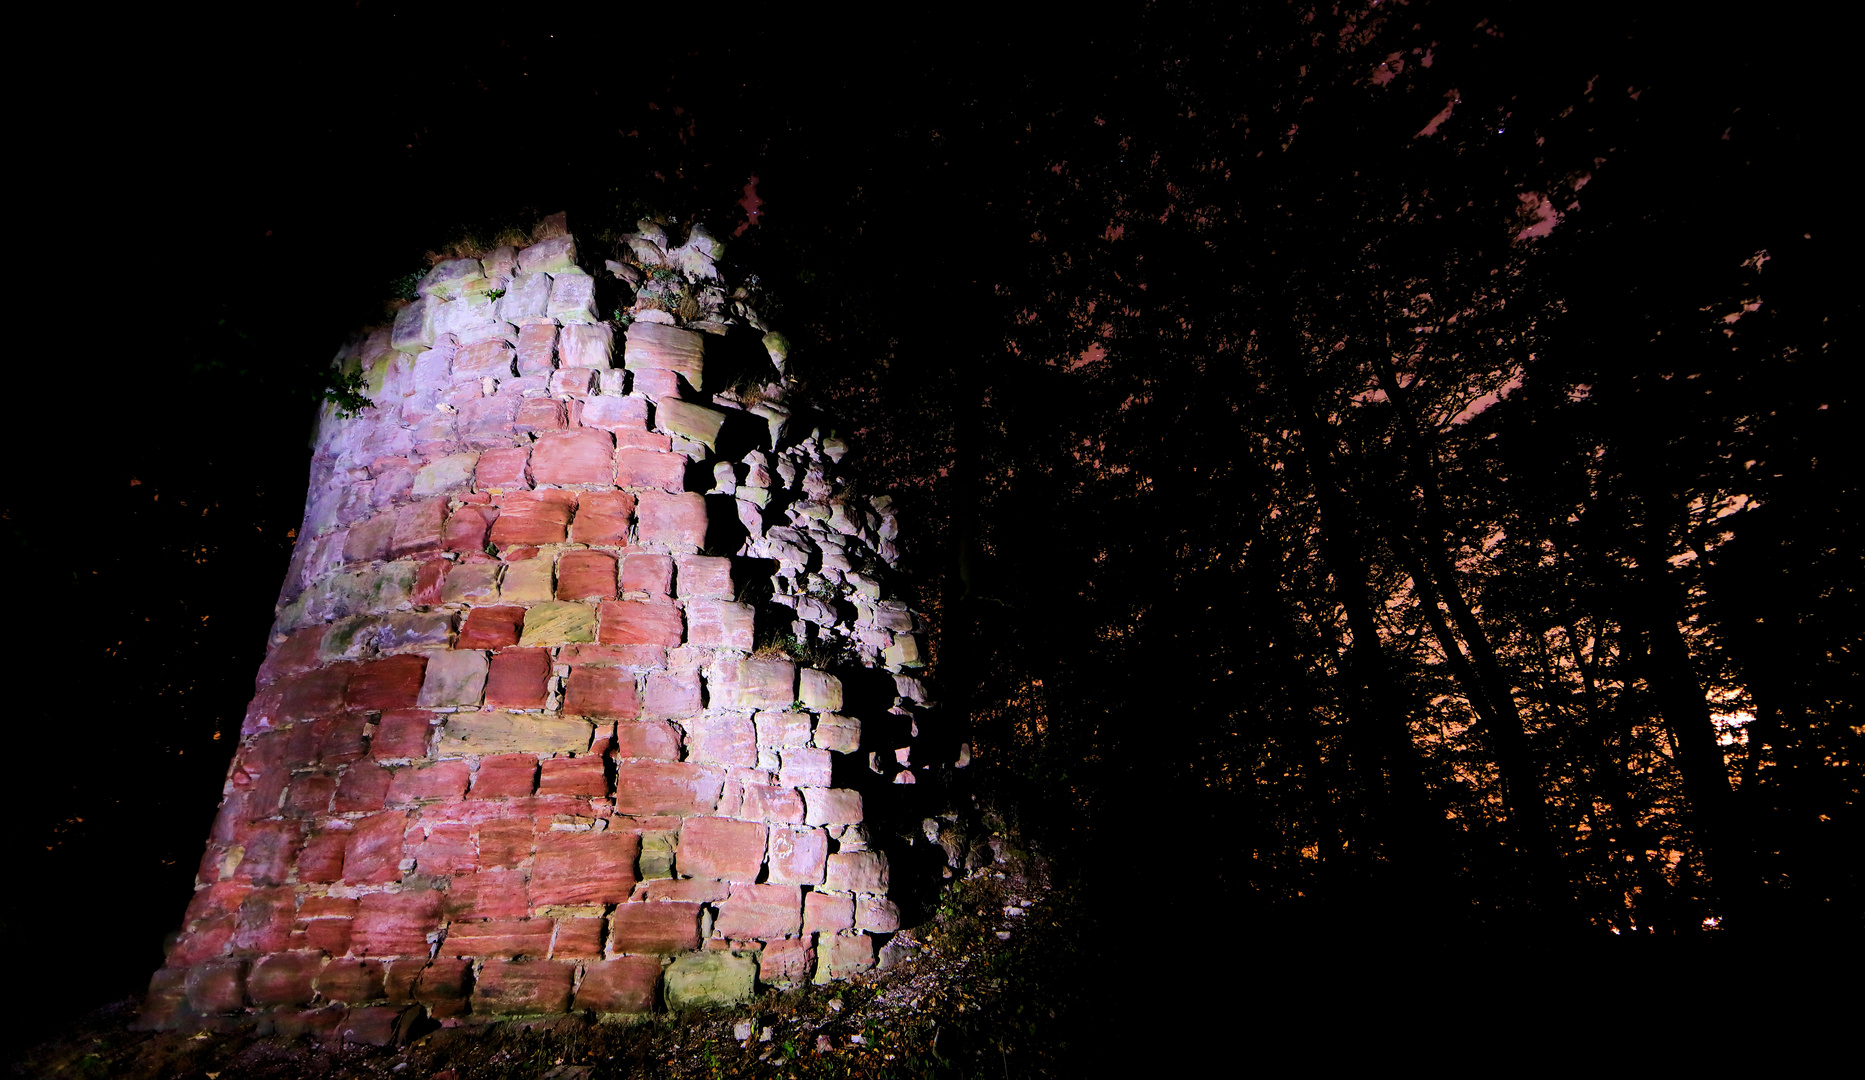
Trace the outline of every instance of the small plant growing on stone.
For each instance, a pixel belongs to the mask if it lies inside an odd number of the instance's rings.
[[[486,295],[487,301],[495,302],[501,299],[506,293],[506,289],[497,289],[489,291]]]
[[[345,419],[354,418],[373,405],[373,401],[363,392],[366,385],[364,374],[360,370],[350,371],[330,370],[321,391],[321,399],[335,406],[338,417]]]

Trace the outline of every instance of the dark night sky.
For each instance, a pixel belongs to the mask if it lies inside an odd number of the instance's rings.
[[[1097,94],[1094,56],[1121,41],[1126,20],[1049,22],[977,5],[880,25],[871,6],[712,17],[680,6],[616,6],[607,14],[505,4],[382,4],[367,1],[213,10],[144,7],[105,24],[74,16],[44,38],[26,126],[39,151],[17,163],[34,186],[13,298],[23,340],[12,396],[19,437],[3,505],[14,598],[9,671],[16,737],[4,931],[36,957],[45,990],[78,1007],[136,992],[160,961],[160,938],[178,921],[255,670],[302,503],[311,407],[298,386],[421,253],[481,214],[592,213],[617,191],[656,192],[731,229],[746,179],[756,173],[767,221],[867,229],[864,249],[920,264],[925,293],[894,297],[923,321],[983,308],[982,287],[965,272],[1002,240],[980,193],[994,166],[957,141],[945,153],[942,127],[1023,95]],[[1769,54],[1795,34],[1691,25],[1651,62],[1676,84],[1694,70],[1715,110],[1760,86],[1778,117],[1801,104],[1814,116],[1825,83],[1767,86],[1768,72],[1820,79],[1819,66]],[[1816,172],[1807,177],[1811,214],[1843,230],[1848,194]],[[1533,29],[1548,15],[1506,8],[1525,33],[1585,35],[1585,24]],[[1643,42],[1664,42],[1662,28],[1640,27]],[[756,266],[758,242],[739,249]]]

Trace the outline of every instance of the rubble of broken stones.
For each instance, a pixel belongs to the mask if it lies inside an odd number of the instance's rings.
[[[269,1030],[380,1043],[422,1014],[446,1022],[573,1011],[619,1014],[738,1001],[758,987],[844,979],[869,969],[899,924],[886,858],[868,836],[862,791],[913,782],[933,764],[914,748],[927,703],[923,618],[884,590],[899,557],[897,512],[886,497],[864,497],[838,468],[849,447],[789,405],[788,343],[757,316],[755,288],[731,286],[719,265],[723,245],[697,226],[675,243],[664,225],[643,221],[596,274],[585,268],[562,217],[546,220],[528,245],[438,263],[391,325],[356,336],[337,361],[363,375],[371,406],[352,418],[327,408],[317,428],[307,505],[269,646],[183,924],[150,987],[141,1022],[152,1029],[258,1019]]]

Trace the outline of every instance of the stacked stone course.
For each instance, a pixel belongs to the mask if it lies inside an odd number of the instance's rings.
[[[737,1000],[755,988],[848,978],[874,965],[877,939],[899,928],[885,855],[869,846],[862,795],[846,779],[916,781],[912,746],[870,748],[838,675],[759,641],[775,632],[790,654],[840,657],[847,671],[893,674],[893,700],[876,731],[918,730],[922,620],[903,603],[883,599],[881,575],[896,562],[897,519],[887,498],[861,498],[836,471],[847,446],[797,422],[786,404],[786,342],[762,324],[746,289],[727,291],[717,242],[698,227],[679,245],[648,221],[602,269],[632,301],[625,332],[598,316],[599,289],[560,218],[546,221],[531,246],[439,263],[392,323],[352,340],[338,361],[364,373],[373,406],[351,419],[327,410],[317,430],[308,503],[271,640],[186,915],[144,1004],[143,1026],[165,1028],[253,1017],[272,1030],[382,1043],[421,1013],[445,1021],[578,1010],[613,1015]],[[707,394],[706,347],[730,337],[758,343],[763,377]]]

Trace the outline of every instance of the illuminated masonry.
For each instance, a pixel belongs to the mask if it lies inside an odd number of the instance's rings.
[[[858,496],[835,469],[846,449],[785,406],[785,340],[761,324],[752,294],[721,279],[718,242],[698,228],[679,245],[647,221],[592,275],[560,218],[545,221],[529,247],[439,263],[390,327],[357,337],[337,359],[364,374],[374,406],[347,420],[327,408],[317,431],[308,503],[271,640],[182,928],[151,984],[141,1024],[160,1029],[254,1016],[272,1030],[382,1043],[422,1014],[444,1020],[575,1011],[608,1014],[739,1000],[755,987],[847,978],[873,965],[877,938],[899,928],[885,854],[869,847],[861,787],[914,782],[907,733],[920,706],[921,618],[881,592],[896,557],[890,500]],[[633,307],[624,332],[600,313]],[[844,679],[792,657],[832,663]]]

